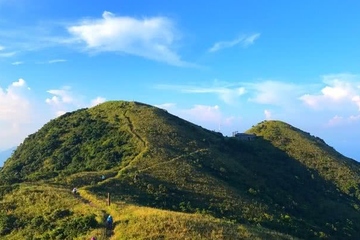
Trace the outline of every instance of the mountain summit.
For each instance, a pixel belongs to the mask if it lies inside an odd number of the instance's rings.
[[[358,239],[360,228],[356,223],[360,221],[360,176],[360,164],[352,159],[346,158],[329,146],[321,139],[283,122],[277,121],[263,121],[246,132],[257,136],[248,139],[239,137],[225,137],[220,133],[210,131],[170,114],[166,111],[152,106],[135,102],[113,101],[104,103],[92,108],[79,110],[62,116],[51,121],[37,132],[27,137],[5,164],[0,173],[0,178],[3,185],[20,185],[38,182],[80,187],[93,196],[103,196],[110,192],[114,202],[122,202],[159,209],[192,213],[200,213],[242,224],[264,227],[279,234],[288,234],[294,237],[309,239],[327,238],[332,239]]]

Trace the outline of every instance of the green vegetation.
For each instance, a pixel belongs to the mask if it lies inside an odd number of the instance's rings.
[[[345,157],[337,152],[331,147],[327,145],[321,138],[313,136],[308,133],[302,131],[282,122],[275,121],[274,121],[260,123],[248,132],[261,136],[272,143],[274,147],[281,149],[294,159],[308,167],[310,171],[313,171],[327,181],[331,181],[340,191],[358,199],[360,199],[360,172],[359,163],[354,160]]]
[[[105,103],[89,109],[82,109],[62,116],[49,122],[36,133],[29,136],[18,148],[0,171],[0,233],[4,239],[30,238],[30,229],[35,229],[37,239],[83,239],[95,234],[102,238],[123,239],[187,239],[337,239],[357,239],[360,229],[356,223],[360,221],[360,164],[339,154],[322,140],[282,122],[268,121],[260,123],[247,132],[258,135],[255,141],[244,141],[207,130],[170,114],[163,110],[144,104],[133,102],[114,101]],[[115,229],[110,233],[104,233],[104,218],[109,212],[115,217]],[[107,193],[111,193],[112,206],[105,206]],[[80,195],[71,195],[72,187],[80,188]]]
[[[74,239],[78,237],[86,236],[90,230],[102,227],[100,222],[96,218],[100,218],[101,212],[88,206],[83,202],[81,198],[73,196],[72,192],[59,186],[39,185],[21,184],[16,190],[4,196],[0,204],[1,211],[0,214],[0,239]]]

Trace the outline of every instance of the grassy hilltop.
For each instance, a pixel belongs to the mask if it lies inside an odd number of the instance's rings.
[[[135,102],[115,101],[69,113],[49,122],[37,132],[27,137],[0,171],[0,237],[6,239],[86,239],[94,234],[103,239],[302,239],[359,239],[360,228],[356,223],[360,221],[360,163],[341,155],[322,140],[285,123],[277,121],[262,122],[247,131],[258,136],[255,141],[244,141],[202,128],[155,107]],[[104,216],[110,213],[114,216],[115,228],[111,233],[104,233],[103,224]],[[70,193],[72,187],[80,187],[80,195],[75,196]],[[105,206],[107,193],[111,194],[112,206]]]

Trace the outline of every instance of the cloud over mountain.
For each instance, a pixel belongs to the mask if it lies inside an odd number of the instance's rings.
[[[163,17],[136,18],[125,16],[117,16],[110,12],[106,11],[102,14],[102,18],[94,19],[87,19],[68,27],[68,32],[74,37],[73,41],[86,44],[86,50],[98,52],[115,52],[128,54],[138,56],[157,61],[164,62],[172,65],[181,66],[187,65],[175,51],[175,43],[178,38],[177,32],[175,25],[171,19]]]

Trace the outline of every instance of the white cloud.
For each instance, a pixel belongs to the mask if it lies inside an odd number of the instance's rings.
[[[325,85],[319,90],[320,94],[308,94],[307,92],[313,89],[319,89],[320,84],[307,84],[303,83],[299,84],[270,80],[255,82],[243,82],[231,83],[214,81],[215,82],[206,86],[188,85],[157,85],[156,88],[162,90],[173,90],[181,93],[196,94],[212,94],[216,95],[224,102],[228,104],[233,104],[239,101],[240,97],[247,96],[247,100],[251,103],[262,104],[284,108],[287,112],[291,111],[306,110],[303,105],[317,109],[340,110],[342,111],[356,108],[360,110],[360,76],[356,82],[356,75],[347,75],[341,74],[339,75],[332,75],[331,79],[328,75],[323,77]]]
[[[228,104],[234,104],[238,98],[246,94],[250,95],[249,101],[261,104],[266,104],[280,106],[291,106],[298,102],[296,96],[300,97],[306,87],[299,85],[277,81],[248,82],[228,83],[215,81],[210,87],[206,87],[190,85],[171,85],[161,84],[156,86],[157,89],[166,90],[174,90],[182,93],[203,94],[215,94],[223,101]]]
[[[223,41],[217,42],[207,51],[211,52],[215,52],[226,48],[230,48],[240,44],[244,47],[246,47],[253,44],[254,43],[256,39],[260,37],[260,35],[259,33],[255,33],[257,34],[247,35],[241,36],[233,40],[229,41]]]
[[[23,79],[19,79],[18,81],[12,83],[11,85],[4,89],[0,87],[0,149],[4,149],[12,147],[20,142],[29,132],[27,127],[33,120],[33,105],[29,97],[30,91]]]
[[[100,52],[118,52],[143,57],[149,59],[167,63],[172,65],[181,66],[189,65],[182,61],[179,56],[174,50],[174,44],[177,37],[177,32],[172,21],[168,18],[164,17],[153,17],[140,19],[123,16],[116,16],[109,12],[105,11],[100,19],[87,19],[75,25],[68,27],[68,31],[74,38],[72,42],[76,41],[80,43],[85,43],[88,50]]]
[[[48,61],[49,64],[58,63],[65,62],[68,60],[62,59],[55,59]]]
[[[25,81],[22,79],[17,80],[19,81],[14,82],[6,89],[0,88],[0,120],[7,120],[20,118],[16,121],[28,121],[26,117],[23,117],[27,115],[29,107],[29,102],[26,96],[26,90],[27,90]]]
[[[331,75],[323,76],[323,82],[326,86],[323,87],[318,94],[306,94],[301,96],[300,99],[308,106],[315,109],[330,109],[346,107],[350,105],[356,106],[360,111],[360,91],[359,87],[360,79],[358,76],[349,74],[341,74],[337,75]]]
[[[25,80],[21,78],[16,82],[14,82],[13,81],[12,86],[17,87],[24,87],[26,84]]]
[[[73,93],[72,95],[71,88],[69,87],[65,87],[61,89],[56,89],[46,91],[54,96],[51,98],[47,98],[45,102],[51,105],[56,105],[62,103],[70,104],[74,102]]]
[[[92,107],[97,105],[106,101],[106,99],[104,98],[99,96],[94,99],[90,100],[90,102],[85,101],[83,96],[77,94],[72,91],[71,87],[67,86],[66,86],[59,89],[54,89],[46,91],[53,96],[46,98],[45,102],[52,107],[55,116],[59,116],[67,112],[73,111],[77,109],[82,108]]]
[[[222,120],[222,114],[221,114],[219,106],[215,105],[216,106],[196,105],[193,108],[186,110],[181,111],[186,115],[192,119],[196,119],[198,121],[203,122],[207,122],[216,123],[220,124]]]
[[[47,92],[53,96],[48,98],[45,101],[48,105],[52,106],[53,111],[54,111],[56,116],[60,116],[66,112],[74,110],[80,107],[82,107],[81,106],[79,98],[81,97],[76,98],[74,93],[73,95],[70,87],[67,86],[60,89],[56,89],[48,90]]]
[[[250,45],[254,44],[255,40],[256,40],[260,37],[260,33],[256,33],[246,37],[243,41],[243,45],[246,47]]]
[[[25,63],[21,61],[15,61],[17,62],[13,62],[12,65],[20,65]]]
[[[82,107],[89,107],[90,105],[97,104],[105,100],[104,98],[98,97],[87,103],[86,101],[82,101],[82,95],[72,93],[70,86],[59,89],[54,89],[47,92],[53,96],[46,99],[46,105],[42,100],[40,103],[30,88],[24,79],[21,78],[4,88],[0,87],[0,151],[12,147],[19,145],[27,135],[33,133],[49,120],[55,116],[60,116],[66,112],[75,110]]]
[[[272,115],[271,111],[266,109],[267,110],[264,110],[265,119],[267,120],[271,120],[272,119]]]
[[[4,46],[0,45],[0,51],[4,50],[6,48]]]
[[[91,99],[90,107],[93,107],[106,101],[106,99],[102,97],[98,97],[96,98],[92,100]]]

